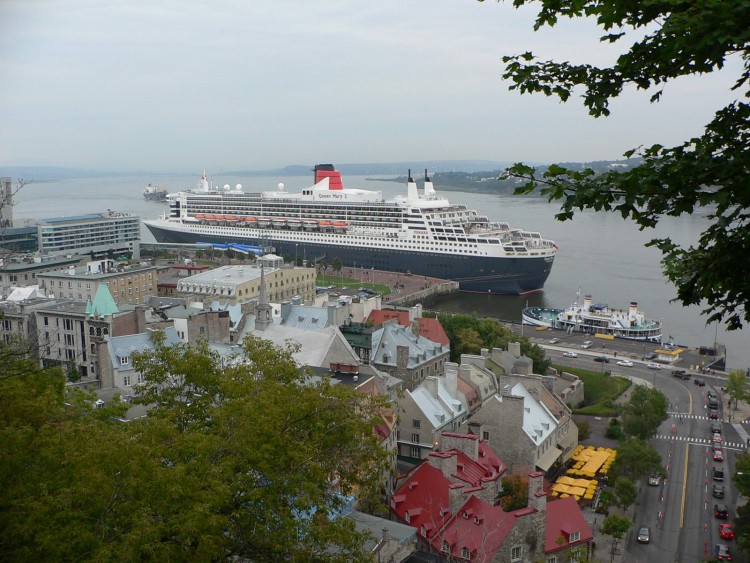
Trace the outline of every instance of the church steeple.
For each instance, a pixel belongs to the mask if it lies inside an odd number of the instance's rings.
[[[267,299],[264,270],[264,266],[261,266],[261,274],[259,294],[259,303],[257,309],[255,324],[256,330],[263,331],[272,323],[272,308]]]

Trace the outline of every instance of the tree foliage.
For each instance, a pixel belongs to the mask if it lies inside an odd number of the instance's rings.
[[[624,509],[630,506],[635,502],[637,495],[637,490],[634,483],[631,479],[624,477],[618,477],[615,483],[615,493],[617,497],[619,506]]]
[[[746,390],[746,383],[747,381],[746,376],[742,371],[736,370],[732,370],[729,374],[727,384],[727,392],[734,403],[734,408],[737,409],[737,402],[740,400],[744,400],[748,398],[748,394]]]
[[[657,0],[650,3],[585,0],[580,2],[541,0],[534,29],[556,25],[559,18],[590,18],[603,30],[600,42],[628,45],[610,67],[538,59],[531,52],[503,57],[506,67],[503,77],[513,82],[509,89],[558,97],[563,103],[578,93],[593,117],[610,115],[610,101],[629,87],[650,92],[651,103],[659,101],[668,82],[679,77],[710,73],[722,68],[731,56],[743,65],[732,89],[738,98],[717,112],[702,134],[671,148],[656,144],[628,151],[624,156],[642,158],[642,164],[630,170],[597,175],[590,168],[580,172],[553,165],[540,175],[535,169],[520,163],[508,169],[506,174],[529,181],[516,193],[527,193],[538,188],[551,201],[561,201],[560,221],[571,219],[576,210],[614,211],[634,221],[641,229],[655,226],[663,216],[678,216],[700,210],[710,221],[696,245],[681,247],[668,238],[654,238],[649,244],[662,250],[664,274],[677,287],[677,299],[686,305],[704,305],[708,323],[723,319],[729,329],[737,329],[750,320],[750,263],[746,259],[750,246],[750,195],[746,181],[750,166],[750,105],[741,99],[750,96],[750,3],[743,1],[721,2],[676,2]],[[531,4],[531,0],[512,0],[515,7]]]
[[[500,501],[501,506],[504,511],[508,512],[522,508],[525,508],[528,504],[528,479],[518,475],[511,475],[502,479],[503,492]]]
[[[372,430],[381,404],[344,386],[310,380],[294,365],[290,349],[280,351],[264,340],[247,339],[243,353],[227,365],[204,345],[167,347],[157,335],[155,351],[134,357],[135,366],[146,378],[142,396],[150,408],[148,416],[126,423],[118,422],[126,404],[93,410],[90,397],[66,390],[62,374],[38,371],[28,375],[0,380],[0,406],[4,492],[0,499],[0,538],[4,557],[13,560],[136,560],[205,561],[232,558],[261,561],[347,561],[368,559],[351,519],[339,516],[349,494],[366,500],[377,499],[386,456]]]
[[[618,540],[622,538],[624,534],[628,531],[633,524],[631,520],[624,516],[613,514],[606,517],[602,523],[600,530],[601,533],[608,535]]]
[[[532,360],[534,373],[545,374],[551,363],[542,348],[530,342],[528,338],[516,335],[508,329],[498,320],[489,318],[481,318],[474,314],[441,314],[439,320],[451,342],[451,360],[456,362],[460,361],[460,355],[465,353],[472,354],[478,354],[481,348],[496,348],[507,349],[509,342],[521,342],[521,352]]]
[[[635,437],[630,437],[620,443],[617,452],[617,457],[612,467],[611,473],[616,477],[622,477],[636,480],[649,474],[654,472],[662,474],[663,470],[661,466],[661,457],[651,444]]]
[[[668,401],[665,395],[655,388],[651,388],[641,385],[635,385],[628,401],[623,407],[622,418],[622,429],[626,436],[634,436],[645,440],[651,437],[662,423],[667,419],[667,413]]]

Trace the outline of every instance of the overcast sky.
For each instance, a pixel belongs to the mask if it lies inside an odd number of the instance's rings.
[[[533,33],[533,10],[515,11],[510,5],[470,0],[378,0],[374,1],[244,0],[122,0],[3,0],[0,11],[0,164],[7,165],[65,166],[134,171],[171,171],[267,169],[289,164],[387,162],[441,159],[479,159],[540,162],[615,159],[631,147],[658,142],[669,146],[700,132],[715,110],[734,97],[728,92],[737,72],[680,80],[667,87],[662,103],[651,105],[645,93],[630,92],[613,104],[614,116],[594,120],[576,100],[562,105],[556,99],[512,93],[502,78],[502,56],[531,50],[544,57],[605,64],[617,54],[597,42],[601,32],[589,21],[564,22],[554,29]]]

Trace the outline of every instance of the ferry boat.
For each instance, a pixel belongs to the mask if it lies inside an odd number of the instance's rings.
[[[570,307],[563,309],[536,307],[526,307],[522,313],[522,320],[524,324],[590,334],[602,334],[629,339],[660,341],[662,336],[661,321],[647,319],[643,313],[637,309],[637,302],[631,301],[627,310],[610,308],[605,304],[592,304],[592,295],[585,295],[583,303],[579,305],[577,296],[576,300]]]
[[[303,257],[309,263],[331,262],[338,257],[344,265],[412,274],[457,281],[461,291],[507,294],[521,294],[541,290],[552,268],[557,249],[556,244],[537,233],[515,228],[504,222],[494,222],[463,205],[452,203],[437,193],[426,171],[424,187],[420,189],[409,173],[405,194],[385,201],[381,191],[345,188],[339,172],[330,163],[314,167],[314,185],[295,193],[288,192],[281,183],[276,191],[245,193],[242,186],[215,188],[203,174],[197,188],[168,195],[171,210],[160,218],[143,222],[158,242],[193,244],[197,242],[255,244],[274,247],[278,254]],[[228,214],[241,220],[235,222],[213,221],[206,216]]]
[[[146,200],[163,201],[165,200],[168,194],[168,190],[166,188],[149,184],[143,191],[143,195]]]

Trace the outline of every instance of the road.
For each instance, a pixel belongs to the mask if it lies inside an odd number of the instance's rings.
[[[620,340],[601,342],[589,336],[547,332],[542,335],[530,334],[526,326],[526,335],[544,347],[554,363],[622,374],[653,385],[665,394],[669,402],[669,418],[664,422],[651,442],[662,457],[667,475],[658,487],[642,484],[635,506],[634,526],[623,543],[624,551],[620,561],[644,563],[697,563],[713,557],[716,543],[725,543],[734,551],[734,540],[721,540],[718,530],[719,520],[713,516],[714,503],[724,503],[728,508],[730,516],[727,522],[733,522],[738,493],[732,482],[736,457],[746,449],[747,426],[724,422],[724,405],[720,405],[719,414],[722,430],[723,461],[713,461],[713,446],[707,396],[709,390],[716,391],[720,398],[724,380],[704,375],[699,376],[707,382],[705,388],[694,384],[694,375],[688,381],[672,376],[672,368],[648,369],[642,358],[653,350],[656,345]],[[724,499],[712,498],[713,466],[724,468]],[[651,530],[651,544],[638,544],[635,538],[639,526],[649,526]],[[633,367],[617,366],[616,361],[625,358],[633,360]],[[592,358],[604,355],[611,359],[607,364],[594,362]],[[581,349],[581,343],[586,339],[594,341],[592,348]],[[574,351],[579,357],[567,358],[562,356],[563,351]],[[558,342],[550,343],[550,337],[560,338]]]

